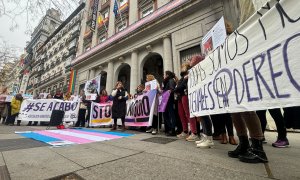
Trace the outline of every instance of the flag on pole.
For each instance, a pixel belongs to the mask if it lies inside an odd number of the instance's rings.
[[[103,19],[101,13],[100,13],[98,17],[98,24],[101,25],[103,24]]]
[[[72,69],[70,75],[70,79],[69,83],[68,92],[70,92],[72,95],[74,93],[76,78],[76,70]]]
[[[114,8],[113,11],[115,15],[115,17],[118,16],[119,11],[118,4],[117,0],[115,0],[114,4]]]

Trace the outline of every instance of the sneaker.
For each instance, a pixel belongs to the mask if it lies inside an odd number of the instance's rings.
[[[214,145],[213,141],[211,136],[206,138],[204,139],[206,140],[204,140],[200,143],[195,146],[198,148],[212,148]]]
[[[190,136],[186,138],[187,141],[192,142],[197,140],[198,138],[198,136],[192,133],[191,134]]]
[[[195,141],[196,144],[200,144],[201,143],[205,140],[206,140],[206,135],[202,133],[200,135],[200,140],[199,141]]]
[[[188,134],[184,132],[180,133],[182,134],[177,135],[178,138],[183,139],[187,138],[188,136]]]
[[[287,138],[283,139],[279,139],[275,142],[271,144],[273,145],[271,146],[279,148],[284,148],[289,146],[289,142]]]
[[[155,128],[151,133],[153,134],[151,135],[156,135],[157,134],[157,130]]]
[[[152,133],[153,129],[154,128],[149,128],[151,129],[146,130],[146,133]]]

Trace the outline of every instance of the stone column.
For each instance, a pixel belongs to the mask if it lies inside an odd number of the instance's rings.
[[[110,5],[109,19],[108,30],[108,37],[110,37],[115,34],[115,15],[113,11],[114,3],[116,1],[112,0],[111,0]]]
[[[83,40],[84,42],[83,38],[85,33],[86,27],[86,23],[88,16],[89,7],[90,1],[86,1],[85,9],[81,11],[82,15],[81,26],[80,34],[78,42],[78,50],[77,55],[81,55],[83,52]]]
[[[139,70],[138,65],[138,54],[137,50],[133,50],[131,53],[131,70],[130,77],[131,75],[130,79],[131,83],[130,84],[130,93],[133,94],[135,93],[135,90],[138,85],[138,74]]]
[[[109,61],[108,63],[107,76],[106,89],[108,93],[109,94],[110,94],[113,88],[113,83],[114,71],[113,73],[114,69],[114,65],[113,61]]]
[[[170,35],[167,35],[163,36],[163,55],[164,67],[164,71],[168,70],[173,72],[172,54],[171,38]]]

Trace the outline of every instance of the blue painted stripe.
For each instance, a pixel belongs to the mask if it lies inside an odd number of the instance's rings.
[[[57,141],[61,141],[63,140],[59,139],[43,135],[36,133],[33,132],[29,133],[24,133],[18,134],[25,137],[34,139],[40,141],[47,143],[48,142]]]
[[[133,136],[135,134],[123,133],[118,132],[104,131],[99,130],[85,129],[76,129],[80,131],[91,132],[100,133],[113,135],[125,137]]]

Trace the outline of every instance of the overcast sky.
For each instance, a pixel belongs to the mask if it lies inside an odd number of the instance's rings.
[[[31,38],[30,35],[25,33],[28,29],[26,25],[26,12],[24,12],[24,13],[18,16],[17,16],[16,20],[17,24],[18,27],[11,30],[12,20],[6,16],[0,15],[0,25],[1,23],[0,32],[0,37],[4,39],[10,46],[15,47],[18,55],[22,54],[23,51],[26,45],[26,41],[30,41]],[[18,7],[26,7],[26,4],[28,0],[20,0],[21,3],[17,6],[13,3],[9,3],[10,0],[4,0],[5,8],[6,11],[12,10],[13,8],[16,13],[18,9],[22,9]],[[31,30],[33,31],[34,27],[38,24],[41,19],[45,14],[39,13],[41,14],[35,14],[35,16],[34,17],[30,17],[30,23],[32,27]],[[54,2],[56,2],[60,1],[61,4],[66,3],[66,1],[68,1],[71,3],[72,0],[55,0]],[[0,14],[3,7],[1,3],[0,2]],[[73,5],[73,10],[78,6],[73,4]],[[45,8],[48,9],[50,6],[53,7],[53,4],[52,4]],[[32,0],[32,2],[36,2],[36,0]],[[64,16],[66,16],[70,14],[69,12],[68,14]],[[45,1],[50,2],[50,0]]]

